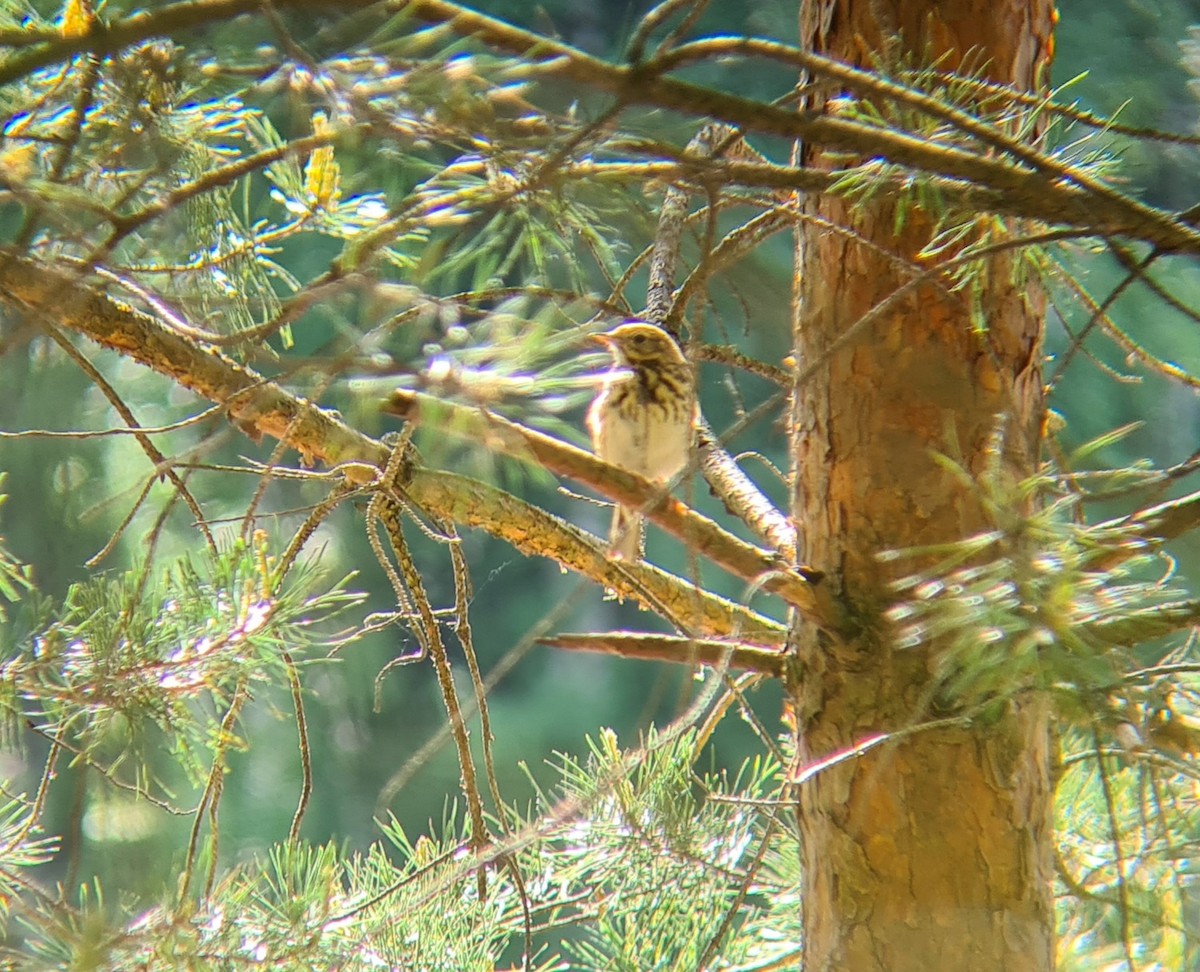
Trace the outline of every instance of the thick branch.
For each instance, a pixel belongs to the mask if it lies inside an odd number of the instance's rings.
[[[728,510],[776,550],[783,561],[790,564],[796,560],[796,532],[787,516],[777,509],[722,445],[719,438],[702,415],[697,434],[697,448],[701,473]]]
[[[523,553],[548,557],[626,598],[637,601],[685,631],[708,637],[732,637],[765,644],[781,643],[784,628],[745,607],[700,589],[683,579],[644,562],[632,565],[609,558],[607,543],[544,510],[485,483],[456,474],[417,467],[404,490],[418,507],[470,527],[476,527],[508,542]]]
[[[381,467],[388,454],[380,444],[340,422],[334,414],[293,395],[210,346],[200,344],[162,325],[154,318],[112,298],[77,275],[6,251],[0,251],[0,300],[79,333],[146,366],[206,399],[223,405],[234,420],[252,439],[265,435],[288,442],[308,464],[318,459],[330,465],[356,461]],[[367,470],[357,476],[351,471],[348,476],[361,484],[375,475]]]

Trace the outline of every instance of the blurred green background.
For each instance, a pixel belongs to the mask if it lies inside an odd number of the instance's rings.
[[[415,648],[405,628],[393,628],[346,645],[329,658],[311,656],[304,670],[316,778],[303,836],[361,848],[377,837],[376,819],[393,813],[414,834],[441,820],[460,792],[452,746],[422,754],[447,721],[430,665],[396,667],[383,678],[375,706],[376,678],[388,661]],[[548,782],[554,752],[582,752],[585,735],[609,725],[629,744],[643,727],[678,715],[694,692],[688,670],[531,647],[489,697],[502,791],[507,800],[525,801],[532,793],[526,773]],[[1193,135],[1199,112],[1193,78],[1200,68],[1188,31],[1200,21],[1200,0],[1072,0],[1062,3],[1054,84],[1069,84],[1061,99],[1134,125]],[[16,556],[32,564],[41,592],[56,598],[89,573],[83,563],[105,545],[147,471],[145,455],[125,438],[86,441],[0,440],[0,470],[7,471],[8,504],[0,512],[0,531]],[[49,829],[64,835],[64,853],[46,873],[46,880],[102,877],[104,884],[153,897],[173,879],[190,820],[170,816],[104,785],[82,768],[62,766],[50,793]],[[477,590],[471,610],[481,667],[490,672],[565,601],[569,608],[548,632],[658,627],[651,616],[612,602],[547,561],[526,559],[498,541],[474,532],[464,539]],[[1087,461],[1114,466],[1146,459],[1160,466],[1182,461],[1197,449],[1198,410],[1192,392],[1134,368],[1116,347],[1095,340],[1093,354],[1141,381],[1119,382],[1078,356],[1055,389],[1054,406],[1068,422],[1062,440],[1067,450],[1135,419],[1145,425]],[[222,803],[222,854],[232,864],[285,837],[299,794],[300,768],[290,698],[281,686],[258,690],[241,723],[249,748],[233,757]],[[76,368],[41,341],[0,359],[0,430],[101,428],[114,423],[107,403]],[[776,364],[788,352],[790,251],[785,233],[738,267],[716,298],[723,318],[707,323],[706,338],[734,342]],[[599,54],[617,57],[647,3],[499,0],[481,8]],[[1200,199],[1195,147],[1114,137],[1109,141],[1128,189],[1156,205],[1184,209]],[[393,595],[366,542],[362,509],[344,507],[321,527],[307,550],[331,579],[357,571],[353,586],[369,595],[359,615],[392,607]],[[1200,337],[1194,324],[1137,287],[1118,300],[1113,314],[1138,340],[1163,357],[1200,373]],[[439,451],[427,440],[430,459],[498,480],[596,533],[604,532],[607,513],[559,494],[552,482],[521,476],[463,448]],[[743,32],[796,41],[795,0],[714,0],[697,29],[701,32]],[[134,365],[105,354],[95,359],[114,377],[144,424],[169,423],[195,410],[193,398]],[[255,484],[254,478],[200,472],[192,481],[210,519],[235,531]],[[281,549],[303,517],[290,511],[321,498],[314,486],[276,484],[263,503],[261,522]],[[754,95],[775,96],[788,88],[786,73],[712,67],[693,72],[697,79]],[[346,377],[323,398],[372,435],[393,427],[374,413],[375,395]],[[446,549],[412,530],[410,537],[436,607],[454,603]],[[139,560],[143,538],[170,489],[161,484],[100,570],[118,571]],[[17,791],[34,788],[46,748],[34,738],[0,752],[0,772]],[[728,719],[710,747],[713,766],[734,766],[761,746],[739,719]],[[267,460],[271,449],[229,432],[204,443],[204,461]],[[753,449],[785,469],[784,438],[775,423],[760,422],[731,444],[734,451]],[[199,537],[185,510],[172,512],[158,552],[163,558],[199,550]],[[1101,299],[1120,277],[1109,257],[1071,254],[1089,292]],[[325,269],[337,247],[291,247],[279,259],[302,281]],[[1196,303],[1200,277],[1188,262],[1163,260],[1156,273],[1185,302]],[[731,418],[738,403],[718,371],[705,369],[703,400],[709,416]],[[1076,328],[1087,320],[1077,300],[1061,299],[1049,325],[1051,354],[1065,344],[1060,312]],[[648,556],[673,571],[689,570],[678,546],[652,530]],[[344,169],[387,189],[387,160],[342,158]],[[649,239],[653,211],[630,215],[627,257]],[[774,687],[759,690],[753,700],[768,727],[778,725],[780,694]],[[299,326],[294,356],[319,355],[328,335]],[[747,468],[781,504],[786,490],[764,465],[751,461]],[[580,401],[552,422],[557,431],[583,426]],[[710,568],[701,578],[733,598],[745,592]],[[737,392],[750,407],[770,390],[743,378]],[[1185,575],[1198,565],[1196,549],[1185,545],[1177,550]],[[701,484],[694,498],[704,509],[717,513]],[[759,609],[778,612],[778,606],[759,598]],[[244,36],[246,51],[263,38]],[[687,139],[673,119],[672,137]]]

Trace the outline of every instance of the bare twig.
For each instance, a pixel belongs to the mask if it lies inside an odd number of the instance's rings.
[[[227,753],[235,738],[234,728],[240,713],[248,697],[245,685],[240,683],[236,689],[221,722],[212,761],[201,800],[197,806],[189,837],[182,875],[179,881],[177,907],[181,912],[188,905],[190,888],[198,855],[201,829],[206,812],[210,823],[210,839],[212,843],[205,893],[209,894],[216,871],[217,859],[217,843],[219,839],[218,810],[225,779]]]
[[[289,842],[294,845],[298,844],[303,819],[309,804],[313,788],[312,758],[308,730],[307,718],[303,698],[303,692],[297,668],[291,653],[285,650],[281,654],[287,668],[289,685],[292,696],[297,728],[299,753],[301,758],[302,778],[301,792],[289,831]]]
[[[493,840],[486,823],[465,719],[460,705],[451,667],[437,618],[430,602],[420,573],[416,566],[404,535],[400,515],[403,506],[391,493],[400,486],[407,465],[401,454],[404,445],[390,461],[379,486],[377,509],[379,518],[384,526],[401,576],[416,610],[420,626],[424,632],[424,644],[433,663],[455,743],[460,766],[461,782],[471,822],[470,847],[477,853]],[[478,893],[482,902],[486,896],[486,882],[485,869],[476,871]]]
[[[712,667],[725,666],[732,669],[757,672],[777,678],[782,676],[785,658],[783,648],[708,640],[700,640],[664,635],[623,632],[610,632],[595,634],[565,634],[539,639],[539,643],[554,648],[585,651],[635,659],[663,661],[685,664],[700,664]]]
[[[118,393],[89,360],[70,343],[57,328],[48,323],[44,323],[46,330],[55,341],[98,388],[125,422],[141,447],[157,470],[162,470],[188,506],[210,550],[216,552],[216,545],[198,502],[147,433],[143,430],[131,410]]]
[[[455,610],[456,622],[455,631],[467,662],[475,697],[475,705],[480,717],[481,739],[485,769],[491,794],[498,818],[507,832],[508,826],[494,765],[493,736],[484,683],[475,650],[468,609],[473,596],[469,567],[460,542],[453,532],[453,524],[447,523],[442,526],[454,539],[449,545],[455,581]]]

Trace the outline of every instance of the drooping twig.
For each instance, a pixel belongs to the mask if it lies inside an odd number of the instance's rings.
[[[417,621],[424,633],[424,644],[433,663],[451,727],[460,765],[461,781],[471,823],[471,848],[477,852],[486,847],[492,839],[486,823],[465,719],[460,705],[451,667],[437,618],[428,597],[422,577],[414,561],[403,532],[400,515],[402,505],[393,493],[401,485],[407,464],[402,455],[395,455],[389,462],[372,505],[384,527],[403,582],[416,609]],[[480,901],[486,897],[485,871],[481,867],[476,874]]]
[[[156,468],[172,483],[191,511],[210,550],[215,553],[217,548],[201,507],[179,475],[137,420],[129,407],[111,385],[85,356],[79,353],[55,326],[46,323],[45,328],[51,337],[72,359],[104,395],[128,426],[138,443]]]
[[[203,818],[207,814],[210,824],[210,864],[207,875],[204,894],[209,895],[216,871],[217,845],[219,839],[218,810],[223,789],[229,748],[235,738],[234,728],[241,711],[249,697],[244,683],[239,683],[222,719],[210,769],[201,799],[195,810],[195,815],[189,837],[183,872],[179,882],[177,907],[181,912],[189,905],[189,894],[197,859]]]
[[[474,597],[468,564],[451,522],[442,526],[452,537],[449,547],[455,583],[455,632],[466,659],[475,697],[475,705],[480,718],[481,740],[485,771],[497,816],[506,832],[508,827],[494,763],[492,727],[483,676],[474,647],[474,640],[469,617],[469,606]]]
[[[281,654],[287,669],[289,686],[292,696],[298,736],[298,747],[301,758],[302,779],[301,790],[296,809],[289,830],[289,843],[294,846],[299,844],[301,826],[308,807],[313,789],[312,757],[309,739],[307,717],[303,699],[303,691],[295,661],[290,652],[284,650]]]

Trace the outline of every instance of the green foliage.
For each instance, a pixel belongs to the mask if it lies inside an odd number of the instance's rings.
[[[1162,629],[1156,624],[1165,610],[1187,604],[1183,589],[1147,577],[1157,558],[1133,553],[1145,545],[1131,524],[1088,524],[1080,511],[1085,497],[1076,491],[1045,500],[1058,484],[1054,477],[1038,477],[1001,494],[994,480],[978,483],[992,521],[986,531],[941,548],[891,553],[888,558],[936,558],[935,565],[896,582],[899,600],[888,612],[889,621],[899,626],[897,646],[908,649],[933,642],[939,643],[937,676],[941,704],[971,708],[989,699],[1019,696],[1035,690],[1061,695],[1067,705],[1115,689],[1127,667],[1141,667],[1127,647],[1154,639]],[[1120,550],[1127,554],[1116,566],[1104,566]]]
[[[22,897],[28,887],[27,879],[21,872],[48,863],[61,848],[57,838],[40,836],[35,812],[24,799],[9,797],[0,806],[0,917],[7,919],[10,915],[10,905]]]
[[[349,577],[329,587],[320,586],[320,575],[310,563],[291,572],[281,586],[274,579],[264,535],[252,546],[239,541],[197,563],[187,557],[164,569],[141,568],[72,585],[50,624],[30,637],[26,648],[10,655],[3,671],[4,697],[12,708],[11,717],[35,718],[40,732],[92,763],[106,762],[114,769],[129,757],[136,774],[147,764],[147,751],[165,742],[196,783],[208,772],[201,753],[222,751],[231,742],[222,727],[223,709],[255,683],[286,683],[291,652],[299,654],[315,638],[329,637],[326,621],[363,599],[346,588]],[[29,699],[36,700],[36,711],[23,708]]]
[[[1161,756],[1137,760],[1125,751],[1097,747],[1098,736],[1074,731],[1063,738],[1063,772],[1058,786],[1057,819],[1059,830],[1058,872],[1063,900],[1073,902],[1059,911],[1064,969],[1094,969],[1099,962],[1123,962],[1131,948],[1146,967],[1187,968],[1197,956],[1192,914],[1195,907],[1195,828],[1177,819],[1179,810],[1196,806],[1195,770],[1186,762]]]
[[[125,926],[107,909],[98,886],[67,911],[60,905],[26,917],[32,949],[48,968],[254,969],[259,967],[373,969],[381,966],[438,972],[488,970],[532,944],[529,969],[637,969],[687,966],[720,953],[735,968],[795,956],[799,934],[793,901],[797,882],[795,833],[773,808],[781,769],[767,759],[748,764],[734,781],[719,775],[694,776],[696,734],[684,731],[671,740],[650,735],[641,749],[623,755],[610,732],[594,744],[587,764],[561,757],[557,793],[542,792],[528,817],[507,809],[503,829],[511,836],[496,847],[474,843],[468,828],[450,809],[437,830],[412,841],[394,819],[382,825],[384,838],[364,853],[345,856],[334,845],[280,844],[216,884],[201,902],[162,903]]]
[[[33,586],[28,566],[18,561],[3,545],[3,537],[0,535],[0,624],[8,619],[8,605],[17,601],[23,593],[32,590]],[[7,497],[0,491],[0,506],[2,508]],[[5,474],[0,471],[0,489],[4,486]]]
[[[753,922],[774,898],[790,890],[759,871],[758,841],[765,841],[781,853],[795,850],[794,837],[779,834],[774,821],[764,831],[765,817],[753,807],[754,801],[767,799],[776,786],[780,767],[765,760],[746,766],[735,790],[722,778],[692,779],[696,734],[688,732],[671,741],[650,734],[631,772],[611,733],[591,744],[592,756],[586,765],[566,757],[561,760],[567,802],[589,808],[585,816],[571,827],[560,853],[561,879],[589,892],[596,916],[581,940],[564,943],[574,968],[632,970],[659,967],[700,967],[717,952],[734,964],[754,952],[765,953],[774,948],[782,954],[797,944],[777,925],[778,941],[758,938]]]

